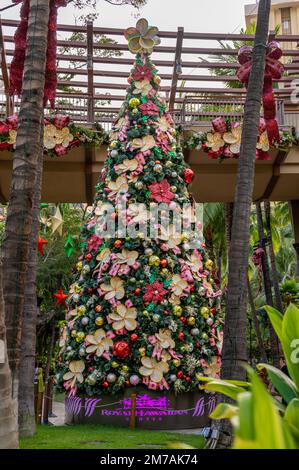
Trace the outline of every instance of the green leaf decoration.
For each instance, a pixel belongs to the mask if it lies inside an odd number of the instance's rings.
[[[153,284],[154,283],[156,278],[154,274],[152,274],[149,276],[149,280],[150,284]]]
[[[68,236],[65,244],[64,247],[65,252],[68,258],[71,256],[74,250],[73,237],[69,234]]]
[[[165,288],[169,287],[171,285],[172,281],[170,280],[166,280],[163,285]]]
[[[152,311],[155,309],[155,305],[154,302],[151,302],[147,308],[147,311],[151,312]]]

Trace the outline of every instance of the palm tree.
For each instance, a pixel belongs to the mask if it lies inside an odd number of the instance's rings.
[[[252,199],[256,150],[256,140],[257,140],[264,75],[266,48],[271,0],[261,0],[259,4],[257,24],[251,71],[248,87],[245,109],[241,149],[238,167],[233,216],[229,257],[229,267],[227,301],[224,334],[222,374],[223,378],[240,379],[245,379],[245,371],[240,362],[247,360],[246,347],[247,293],[247,282],[249,246],[250,214]]]
[[[18,395],[19,369],[21,350],[21,336],[23,316],[25,283],[29,257],[29,249],[31,236],[33,198],[35,189],[38,159],[41,147],[41,126],[43,114],[43,103],[49,12],[49,0],[31,0],[28,26],[26,54],[24,67],[23,90],[21,102],[16,148],[14,157],[11,188],[3,246],[4,262],[3,290],[5,305],[5,315],[7,330],[7,346],[12,376],[12,398],[17,399]]]
[[[43,146],[41,146],[38,161],[37,174],[33,204],[33,218],[30,243],[28,269],[25,282],[25,292],[21,341],[21,356],[19,378],[19,390],[18,397],[19,401],[18,408],[19,432],[21,437],[34,435],[36,427],[35,418],[34,387],[36,346],[37,302],[36,276],[37,274],[37,242],[39,227],[39,214],[41,193],[43,162]],[[42,125],[42,133],[43,131],[43,123]]]
[[[17,405],[16,400],[12,398],[11,381],[11,373],[8,360],[6,345],[6,334],[4,318],[4,304],[2,292],[2,270],[0,264],[0,394],[1,398],[0,403],[0,449],[7,449],[18,448],[18,434],[17,411]]]

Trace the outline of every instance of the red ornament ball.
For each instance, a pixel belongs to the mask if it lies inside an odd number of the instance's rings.
[[[141,291],[141,289],[140,288],[136,288],[134,292],[135,292],[136,295],[140,295]]]
[[[201,347],[201,346],[200,342],[196,342],[196,348],[200,349]]]
[[[183,316],[182,317],[181,315],[180,320],[182,323],[186,323],[187,322],[187,318]]]
[[[102,384],[103,388],[108,388],[109,387],[109,383],[106,381],[105,380]]]
[[[92,254],[88,253],[85,257],[85,259],[86,261],[90,261],[92,258]]]
[[[130,349],[128,343],[124,341],[118,341],[118,342],[114,344],[113,350],[113,354],[114,356],[119,358],[122,359],[126,358],[129,354],[130,353]]]
[[[114,243],[114,247],[118,249],[119,248],[121,247],[122,243],[122,241],[120,240],[116,240]]]
[[[93,294],[93,288],[88,288],[88,294],[91,295]]]
[[[185,334],[183,332],[179,332],[178,336],[179,340],[183,341],[185,338]]]
[[[125,380],[124,384],[127,386],[130,386],[131,385],[129,380]]]
[[[163,268],[166,268],[168,264],[168,261],[166,259],[162,259],[160,262],[160,266]]]
[[[190,288],[190,292],[194,292],[195,290],[195,285],[191,285]]]
[[[184,170],[183,175],[184,179],[187,184],[189,184],[193,181],[195,174],[193,170],[189,168],[188,168]]]
[[[187,376],[186,375],[185,380],[190,383],[192,381],[191,377]]]
[[[182,371],[178,371],[176,375],[178,379],[184,378],[183,377],[184,375]]]
[[[131,334],[130,338],[132,342],[136,342],[138,339],[138,335],[136,333],[132,333],[134,334]]]

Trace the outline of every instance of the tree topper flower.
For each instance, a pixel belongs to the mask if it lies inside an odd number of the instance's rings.
[[[132,331],[136,329],[137,325],[136,319],[137,315],[137,311],[136,308],[132,307],[127,307],[123,304],[119,304],[116,308],[116,312],[114,313],[109,314],[109,318],[113,321],[112,326],[114,330],[120,330],[125,327],[128,331]]]
[[[211,132],[207,134],[206,139],[207,139],[205,143],[206,147],[210,148],[215,152],[219,151],[220,148],[224,146],[224,141],[221,134],[217,132],[213,133]]]
[[[79,361],[71,361],[69,365],[69,372],[66,372],[63,377],[64,380],[69,380],[73,379],[71,385],[72,389],[75,385],[77,380],[79,383],[83,383],[83,376],[82,372],[83,372],[85,368],[85,363],[81,360],[77,360]]]
[[[157,27],[149,26],[147,19],[142,18],[137,21],[135,28],[133,27],[126,29],[124,34],[126,39],[128,40],[128,46],[130,51],[135,54],[142,51],[148,53],[152,53],[154,46],[160,44],[160,39],[157,37],[158,29]]]
[[[163,373],[167,373],[169,369],[169,367],[167,363],[163,361],[158,362],[156,359],[148,357],[142,357],[141,359],[142,367],[139,368],[139,373],[142,375],[147,377],[150,376],[150,378],[153,382],[158,383],[163,379]]]
[[[139,148],[141,152],[145,152],[145,151],[149,150],[157,145],[155,140],[153,136],[151,135],[147,135],[140,138],[135,138],[131,143],[132,147],[135,148]]]
[[[238,154],[240,151],[242,135],[242,127],[241,125],[237,125],[233,127],[232,126],[231,132],[228,132],[223,135],[223,140],[230,145],[229,147],[231,152],[234,154]]]
[[[86,349],[87,354],[88,353],[96,353],[96,356],[100,357],[105,351],[109,351],[109,349],[113,347],[113,343],[112,339],[111,339],[106,336],[106,332],[102,329],[98,329],[92,335],[88,335],[86,336],[86,340],[89,344],[89,345]]]
[[[101,283],[100,288],[106,293],[104,297],[107,301],[108,300],[115,298],[119,300],[123,298],[125,294],[125,292],[123,286],[123,280],[117,276],[110,278],[110,284]]]

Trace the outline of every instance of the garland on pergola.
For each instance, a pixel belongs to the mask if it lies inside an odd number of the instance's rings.
[[[20,96],[22,92],[24,66],[27,41],[27,35],[30,6],[30,0],[12,0],[13,3],[17,4],[22,3],[20,14],[21,19],[14,36],[15,42],[15,47],[14,54],[10,68],[10,87],[9,91],[10,95],[16,95]],[[57,11],[59,7],[65,6],[68,4],[68,0],[50,0],[50,9],[48,27],[48,38],[47,55],[45,75],[44,104],[45,107],[48,101],[49,101],[52,108],[54,108],[57,84],[57,62],[56,58],[57,50]]]

